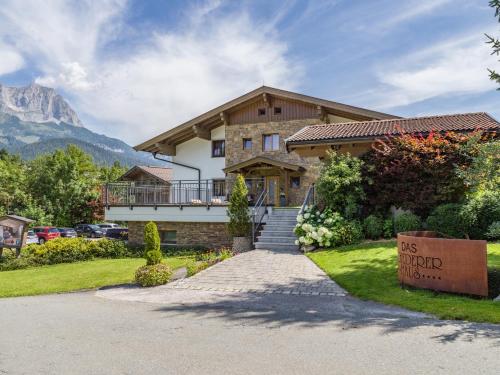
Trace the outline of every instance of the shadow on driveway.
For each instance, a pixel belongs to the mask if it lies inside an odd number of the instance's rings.
[[[344,329],[353,329],[372,326],[382,328],[384,334],[415,329],[422,327],[442,327],[444,332],[431,338],[443,344],[459,340],[472,341],[477,338],[485,338],[491,340],[491,346],[500,346],[500,325],[443,320],[439,320],[429,315],[368,301],[362,301],[352,297],[295,295],[286,292],[303,287],[304,281],[299,279],[285,287],[268,284],[268,293],[223,293],[200,291],[190,291],[183,297],[188,297],[190,293],[194,293],[191,302],[186,298],[182,302],[163,305],[154,311],[177,315],[191,314],[198,318],[209,319],[222,319],[235,324],[246,326],[265,326],[269,328],[280,328],[292,325],[298,325],[304,327],[313,327],[331,325]],[[204,299],[199,297],[207,293],[216,294],[218,298],[210,298]]]

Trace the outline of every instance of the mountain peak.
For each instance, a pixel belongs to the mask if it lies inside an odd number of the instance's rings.
[[[82,123],[75,112],[62,96],[58,95],[53,88],[45,87],[34,82],[29,85],[24,87],[11,87],[0,84],[0,112],[2,112],[16,117],[23,121],[27,121],[39,123],[52,122],[58,123],[62,122],[79,127],[83,127]]]

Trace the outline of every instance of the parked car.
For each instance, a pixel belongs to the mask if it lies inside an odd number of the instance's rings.
[[[26,244],[29,244],[38,243],[38,237],[35,233],[34,230],[28,230],[27,235]]]
[[[104,232],[98,225],[92,224],[78,224],[75,229],[77,233],[78,237],[79,236],[94,238],[99,238],[104,237]]]
[[[118,224],[112,223],[103,223],[99,224],[97,224],[103,231],[105,235],[107,231],[107,230],[111,228],[118,228],[119,226]]]
[[[60,233],[61,237],[69,238],[73,238],[77,237],[77,235],[76,231],[72,228],[57,228]]]
[[[128,228],[114,227],[115,228],[111,228],[107,229],[106,234],[105,234],[107,238],[117,239],[124,240],[128,240]]]
[[[43,244],[48,241],[53,239],[56,238],[60,237],[60,233],[56,227],[47,226],[43,226],[41,227],[37,227],[33,228],[33,230],[36,235],[38,239],[38,244]]]

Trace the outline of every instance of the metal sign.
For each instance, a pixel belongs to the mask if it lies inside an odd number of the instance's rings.
[[[421,231],[399,233],[397,238],[398,252],[398,271],[399,281],[403,284],[434,290],[484,296],[488,296],[487,258],[486,241],[439,238],[435,232]]]

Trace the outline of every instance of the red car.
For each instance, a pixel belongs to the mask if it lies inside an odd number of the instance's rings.
[[[38,238],[38,243],[40,244],[44,244],[45,242],[50,240],[56,238],[60,237],[60,233],[56,227],[46,226],[42,227],[37,227],[33,228],[33,230]]]

